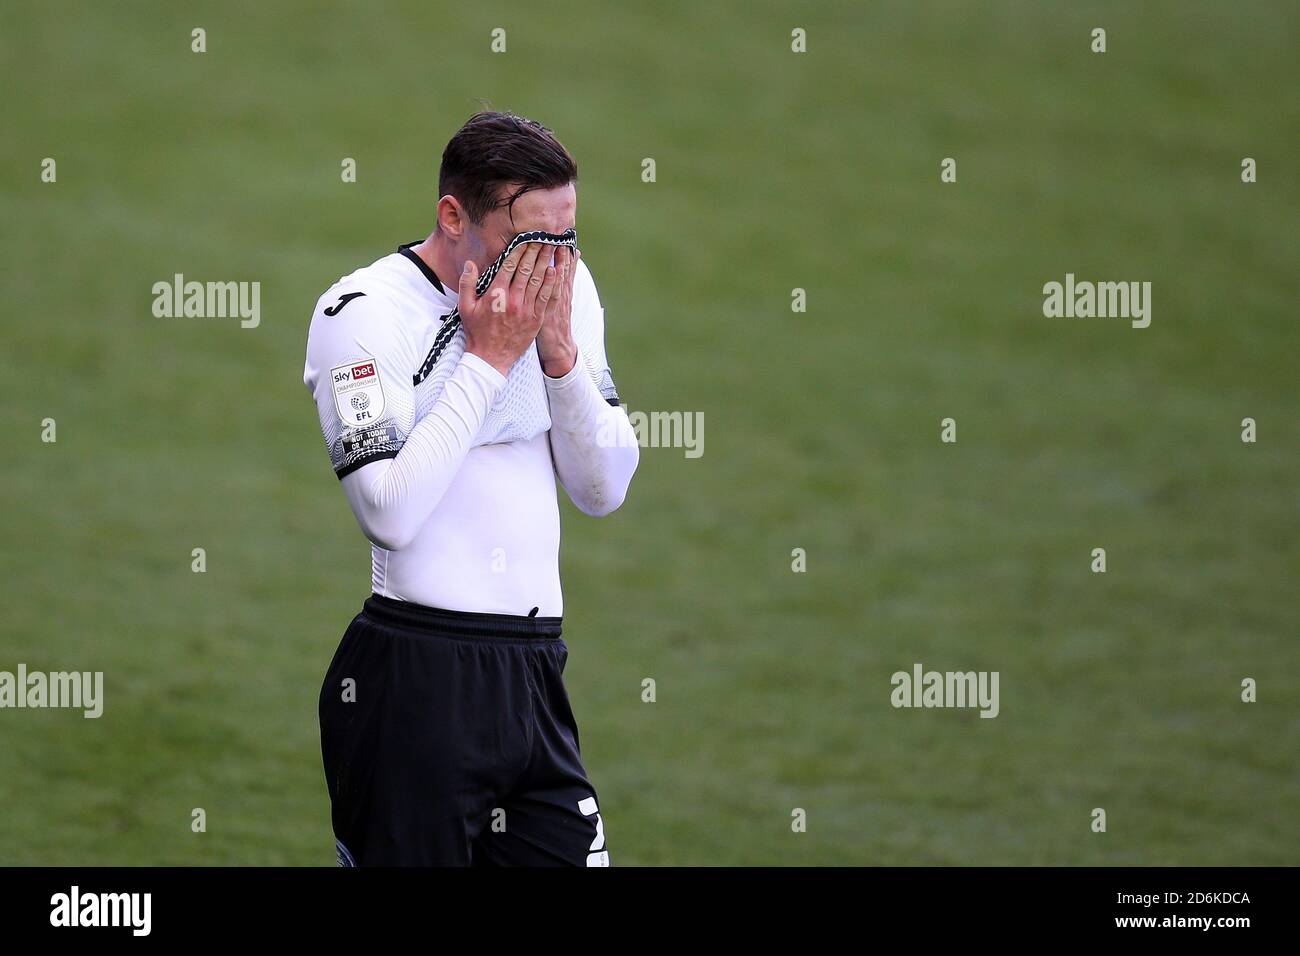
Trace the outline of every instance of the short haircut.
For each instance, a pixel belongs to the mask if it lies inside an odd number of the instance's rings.
[[[512,207],[515,200],[528,191],[560,187],[576,182],[578,170],[575,160],[546,126],[510,112],[482,111],[473,115],[449,141],[443,153],[439,176],[439,196],[451,194],[459,201],[474,224],[481,224],[488,213],[498,206]],[[499,196],[501,187],[507,184],[519,184],[508,196]]]

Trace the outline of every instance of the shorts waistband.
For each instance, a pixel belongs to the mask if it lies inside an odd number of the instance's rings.
[[[560,637],[562,618],[455,611],[431,607],[372,594],[364,603],[363,613],[371,619],[391,626],[427,630],[446,635],[470,637],[501,637],[535,639],[552,639]]]

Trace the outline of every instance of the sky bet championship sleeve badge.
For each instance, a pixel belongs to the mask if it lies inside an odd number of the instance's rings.
[[[384,395],[376,362],[372,358],[335,367],[331,371],[336,407],[342,421],[348,427],[362,427],[376,422],[381,418],[385,405]]]

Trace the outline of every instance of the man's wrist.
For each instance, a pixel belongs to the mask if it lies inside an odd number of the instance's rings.
[[[578,351],[575,345],[571,345],[555,354],[542,359],[542,367],[545,375],[550,378],[562,378],[572,371],[577,363]]]
[[[476,353],[467,351],[463,355],[460,364],[467,366],[485,379],[491,382],[497,390],[504,388],[510,367],[503,370]]]

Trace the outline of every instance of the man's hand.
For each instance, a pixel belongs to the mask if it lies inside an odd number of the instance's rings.
[[[548,377],[561,378],[572,369],[577,361],[578,351],[572,333],[571,318],[574,280],[577,262],[582,256],[567,247],[557,247],[556,252],[556,262],[560,269],[555,291],[546,310],[537,338],[537,347],[543,370]]]
[[[538,243],[527,243],[516,248],[506,260],[482,297],[477,296],[478,269],[472,261],[467,261],[460,278],[458,308],[466,336],[466,351],[476,355],[493,366],[504,376],[537,336],[544,321],[548,304],[553,300],[559,277],[558,270],[551,266],[541,267],[549,256],[539,257],[539,253],[553,247]]]

